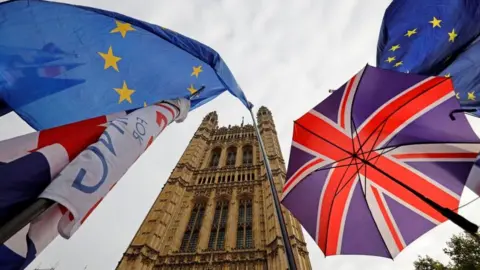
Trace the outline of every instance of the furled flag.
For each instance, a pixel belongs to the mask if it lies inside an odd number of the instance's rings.
[[[426,75],[442,75],[452,78],[457,96],[461,103],[462,107],[467,108],[478,107],[476,95],[477,91],[472,87],[476,87],[478,68],[470,71],[466,66],[474,68],[477,64],[479,57],[474,58],[477,53],[474,46],[464,55],[464,51],[480,35],[480,0],[424,0],[420,1],[414,0],[394,0],[386,10],[380,32],[377,51],[377,66],[383,68],[402,72]]]
[[[138,108],[164,100],[186,97],[204,86],[204,91],[192,101],[192,109],[212,99],[226,90],[236,96],[247,106],[249,105],[241,89],[227,66],[217,52],[205,45],[171,30],[113,12],[87,7],[36,0],[15,0],[0,3],[0,107],[0,112],[5,113],[12,109],[35,129],[41,130],[116,112]]]
[[[0,166],[0,173],[8,178],[0,182],[0,212],[4,221],[13,215],[11,210],[18,210],[20,206],[27,205],[37,198],[47,198],[59,203],[53,207],[7,241],[4,245],[0,246],[0,265],[6,269],[24,269],[59,233],[64,237],[69,239],[109,191],[168,124],[173,121],[180,122],[185,119],[190,108],[190,100],[179,99],[136,110],[128,114],[122,113],[105,117],[100,117],[23,136],[2,142],[0,150],[4,164]]]

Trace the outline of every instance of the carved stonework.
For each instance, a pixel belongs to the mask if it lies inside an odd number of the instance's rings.
[[[161,192],[160,196],[155,202],[131,244],[125,252],[117,268],[121,270],[140,269],[213,269],[287,269],[286,260],[279,256],[285,256],[284,247],[275,217],[274,206],[254,128],[251,124],[244,125],[239,122],[229,127],[218,127],[217,114],[212,112],[204,118]],[[257,117],[263,139],[268,143],[268,155],[276,183],[285,182],[285,165],[279,149],[272,113],[263,106],[258,112]],[[291,222],[289,217],[287,224],[291,245],[296,257],[297,269],[311,269],[308,253],[303,235],[291,226],[298,226],[296,219]],[[246,145],[252,147],[253,161],[244,163],[243,150]],[[227,149],[232,146],[237,147],[232,165],[227,166]],[[212,165],[213,152],[218,147],[222,150],[215,156],[216,165]]]
[[[217,199],[224,199],[228,200],[230,199],[232,194],[232,190],[231,188],[221,187],[216,189],[216,195]]]
[[[254,187],[250,185],[246,186],[240,186],[238,189],[238,196],[243,198],[244,197],[249,197],[253,196],[254,192]]]

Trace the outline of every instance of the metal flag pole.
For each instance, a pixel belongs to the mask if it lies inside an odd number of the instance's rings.
[[[8,221],[3,224],[0,224],[0,243],[3,244],[4,243],[27,225],[46,211],[53,205],[55,204],[55,201],[49,199],[43,198],[38,198],[32,204],[25,208],[18,214]],[[196,92],[190,94],[186,99],[192,99],[198,97],[200,93],[204,92],[205,86],[201,86]]]
[[[28,224],[47,210],[51,206],[56,202],[49,199],[39,198],[35,202],[25,209],[19,214],[4,224],[0,229],[0,243],[3,244],[14,235]]]
[[[271,171],[270,165],[263,142],[262,138],[255,119],[254,115],[252,111],[252,105],[249,109],[250,113],[256,133],[259,143],[262,154],[263,160],[265,165],[267,177],[271,191],[274,204],[275,211],[280,227],[282,235],[283,242],[285,247],[289,270],[297,270],[294,257],[291,245],[289,239],[287,229],[285,223],[284,217],[281,210],[281,207],[278,195],[273,178],[273,175]]]

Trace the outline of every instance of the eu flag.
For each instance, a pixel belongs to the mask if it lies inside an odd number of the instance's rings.
[[[116,13],[87,7],[36,0],[15,0],[0,3],[0,108],[0,113],[4,114],[9,110],[13,110],[35,129],[41,130],[116,112],[139,108],[163,100],[189,96],[202,88],[202,92],[192,100],[192,109],[205,103],[227,90],[248,106],[250,105],[229,69],[217,52],[205,45],[171,30]]]
[[[450,63],[440,74],[444,76],[451,77],[455,87],[456,97],[460,102],[463,109],[474,109],[471,113],[480,118],[480,38],[477,38]]]
[[[480,0],[393,0],[385,12],[378,42],[377,53],[377,67],[403,72],[434,76],[440,75],[452,78],[457,96],[463,108],[479,108],[480,104],[477,100],[476,93],[480,90],[478,85],[480,72],[480,49],[474,41],[480,35]]]
[[[378,42],[377,55],[377,66],[382,68],[427,75],[437,74],[447,66],[450,58],[454,57],[473,40],[480,32],[480,0],[421,0],[393,0],[385,12]]]

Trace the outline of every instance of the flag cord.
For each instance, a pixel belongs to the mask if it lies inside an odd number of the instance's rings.
[[[457,213],[448,208],[443,207],[414,189],[403,183],[392,176],[386,172],[377,167],[369,161],[365,159],[360,159],[363,163],[371,167],[401,186],[409,191],[426,203],[445,217],[463,229],[468,233],[475,239],[480,242],[480,236],[478,232],[479,227],[475,224],[465,218]]]
[[[39,198],[19,214],[3,225],[0,229],[0,243],[3,244],[9,239],[31,222],[36,218],[42,214],[49,209],[49,207],[56,203],[52,200],[44,198]]]
[[[274,202],[275,213],[277,217],[282,235],[282,239],[284,244],[288,265],[288,270],[297,270],[294,257],[291,245],[289,239],[284,217],[281,210],[281,207],[278,195],[273,178],[273,176],[270,165],[267,155],[260,132],[253,113],[251,107],[249,109],[250,113],[256,133],[262,155],[266,170],[267,180],[268,178],[270,188],[272,193],[272,197]]]

